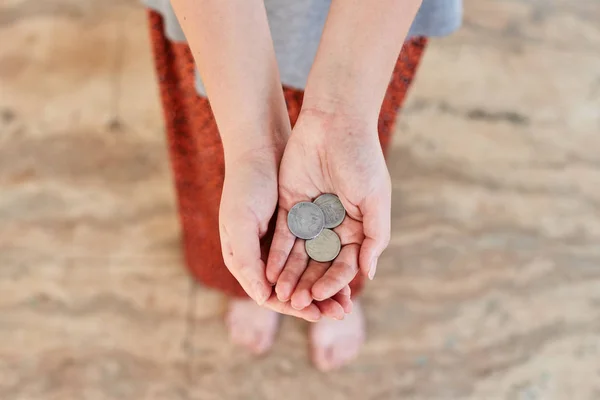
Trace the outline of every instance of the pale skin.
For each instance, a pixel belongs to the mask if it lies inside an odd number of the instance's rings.
[[[291,130],[263,2],[259,0],[173,0],[172,4],[185,33],[205,85],[223,142],[226,172],[220,209],[220,233],[225,264],[253,301],[232,300],[227,320],[232,340],[257,353],[265,352],[272,343],[277,327],[276,312],[295,316],[313,322],[311,330],[311,356],[317,368],[328,370],[344,364],[355,356],[364,339],[364,322],[360,304],[350,299],[349,283],[359,271],[373,279],[378,259],[389,242],[391,194],[389,176],[377,137],[377,118],[395,62],[412,21],[420,5],[420,0],[380,0],[376,2],[357,0],[333,0],[319,48],[306,88],[303,107],[296,126]],[[311,200],[323,193],[337,193],[349,215],[336,231],[342,240],[342,251],[332,265],[308,261],[302,242],[290,235],[285,223],[288,210],[298,201]],[[269,256],[261,254],[260,243],[279,202],[277,225]]]

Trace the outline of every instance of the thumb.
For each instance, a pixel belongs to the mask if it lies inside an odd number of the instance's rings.
[[[374,277],[377,266],[378,259],[389,243],[391,231],[391,193],[388,192],[380,196],[371,196],[365,200],[361,212],[363,215],[363,227],[365,238],[361,246],[359,256],[359,267],[363,274],[371,279]]]
[[[260,238],[258,226],[250,222],[237,220],[235,223],[227,224],[222,224],[220,230],[223,256],[226,266],[249,296],[260,305],[263,305],[271,295],[272,287],[267,281],[265,271],[265,264],[261,257]]]

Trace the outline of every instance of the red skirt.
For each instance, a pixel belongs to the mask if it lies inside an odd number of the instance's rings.
[[[246,296],[245,292],[224,265],[220,248],[218,214],[224,176],[224,159],[221,139],[208,100],[197,94],[195,87],[195,64],[187,43],[171,42],[165,37],[162,16],[154,11],[149,11],[150,32],[165,121],[168,145],[178,201],[178,210],[183,232],[183,241],[186,264],[192,275],[205,285],[217,289],[230,296]],[[385,153],[389,145],[397,114],[415,74],[426,44],[426,38],[416,38],[406,42],[399,57],[381,109],[378,126],[380,142]],[[302,90],[283,87],[292,127],[299,114],[304,94]],[[351,284],[353,296],[359,294],[365,281],[359,274]]]

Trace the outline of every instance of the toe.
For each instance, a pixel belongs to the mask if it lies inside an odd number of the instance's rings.
[[[347,315],[345,319],[340,321],[335,321],[327,318],[322,320],[311,326],[310,333],[311,355],[315,367],[322,371],[327,371],[341,367],[347,364],[357,356],[365,340],[365,334],[364,315],[359,301],[355,300],[354,309],[352,313]],[[341,305],[335,304],[341,309]]]
[[[233,343],[237,345],[242,346],[250,350],[252,350],[253,339],[253,335],[247,330],[240,329],[239,326],[233,326],[230,332],[230,339]]]
[[[229,309],[226,318],[226,322],[228,329],[231,342],[236,345],[243,347],[254,354],[262,354],[268,350],[273,343],[278,326],[278,314],[272,311],[258,306],[253,300],[236,300],[230,300]]]
[[[254,341],[253,341],[251,350],[253,354],[257,355],[261,355],[262,354],[270,347],[268,344],[268,339],[267,335],[263,334],[265,333],[260,331],[255,331],[254,334]]]
[[[315,367],[322,372],[326,372],[331,370],[331,358],[333,353],[333,349],[329,346],[325,347],[314,346],[312,350],[312,360]]]
[[[331,358],[330,361],[331,368],[334,369],[339,368],[346,365],[357,357],[361,342],[360,338],[349,337],[333,345]]]

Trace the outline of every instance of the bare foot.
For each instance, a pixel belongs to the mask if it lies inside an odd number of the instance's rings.
[[[320,371],[329,371],[340,367],[347,364],[356,357],[365,340],[365,325],[364,316],[360,302],[354,300],[352,313],[345,315],[344,320],[332,320],[328,318],[324,318],[317,322],[311,325],[310,333],[311,351],[311,357],[314,364]]]
[[[244,347],[254,354],[259,355],[264,353],[270,349],[274,341],[275,336],[277,332],[279,321],[279,314],[273,311],[260,306],[254,301],[250,299],[230,299],[228,312],[225,320],[229,330],[230,338],[233,343]]]

